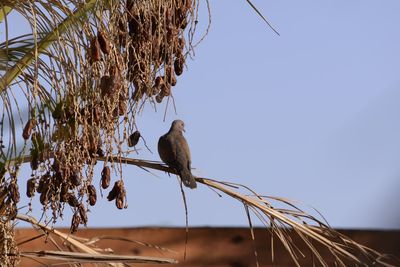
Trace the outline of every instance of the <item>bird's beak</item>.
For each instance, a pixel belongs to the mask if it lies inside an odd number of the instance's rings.
[[[186,132],[184,128],[182,129],[184,133],[185,132]]]

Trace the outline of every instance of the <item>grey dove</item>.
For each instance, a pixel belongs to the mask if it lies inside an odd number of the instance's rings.
[[[165,163],[170,167],[176,170],[184,185],[189,188],[193,189],[197,187],[195,179],[191,172],[191,157],[189,147],[187,141],[183,135],[184,129],[184,122],[181,120],[174,120],[168,132],[164,135],[160,137],[158,144],[158,151],[161,159]]]

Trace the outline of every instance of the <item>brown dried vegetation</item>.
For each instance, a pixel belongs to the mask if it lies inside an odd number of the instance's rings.
[[[22,136],[30,146],[29,160],[32,171],[31,177],[27,181],[26,195],[32,201],[39,200],[43,207],[44,212],[50,210],[53,223],[61,216],[66,205],[73,209],[74,215],[71,224],[71,231],[75,232],[81,223],[86,224],[88,220],[86,205],[96,205],[97,195],[93,175],[95,166],[99,160],[106,161],[101,176],[101,189],[108,189],[111,181],[111,171],[121,167],[114,155],[121,155],[124,147],[119,144],[125,144],[131,147],[137,145],[141,136],[139,130],[129,135],[125,134],[135,125],[135,117],[145,102],[154,105],[172,94],[172,88],[177,82],[175,73],[182,74],[182,65],[180,70],[174,70],[176,60],[180,62],[192,49],[191,42],[185,43],[184,34],[193,35],[197,11],[196,0],[138,1],[128,0],[124,1],[114,1],[99,7],[102,15],[82,22],[82,30],[66,34],[65,39],[55,41],[51,48],[52,54],[61,55],[57,58],[49,56],[49,70],[57,65],[58,71],[39,70],[40,75],[47,75],[49,91],[53,99],[47,104],[36,104],[30,101],[30,116],[23,129]],[[8,192],[2,202],[9,203],[5,213],[11,215],[7,218],[15,217],[16,205],[20,199],[17,177],[19,161],[12,164],[1,166],[2,174],[2,188],[7,188]],[[109,194],[108,200],[115,200],[115,204],[118,209],[126,208],[126,189],[120,176]],[[38,96],[37,103],[47,103],[42,91]],[[74,48],[75,56],[66,55],[65,47]]]

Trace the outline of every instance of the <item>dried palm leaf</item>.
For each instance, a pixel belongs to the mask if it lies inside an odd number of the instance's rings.
[[[20,253],[21,257],[35,258],[39,258],[51,260],[56,260],[71,263],[120,263],[151,264],[176,264],[177,260],[153,257],[138,256],[116,255],[107,255],[87,253],[74,252],[64,251],[25,251]]]

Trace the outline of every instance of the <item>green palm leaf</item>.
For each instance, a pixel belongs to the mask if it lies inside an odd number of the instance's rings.
[[[79,24],[82,18],[87,18],[87,14],[94,9],[97,0],[90,0],[85,4],[77,9],[76,11],[65,18],[63,22],[62,22],[53,29],[49,31],[42,33],[43,37],[39,39],[34,40],[34,43],[28,43],[28,47],[32,47],[28,50],[24,50],[25,54],[22,58],[15,62],[15,64],[3,75],[2,80],[0,84],[0,93],[4,91],[10,85],[13,80],[21,74],[26,67],[30,65],[37,56],[42,53],[65,32],[72,28],[76,28]],[[9,57],[7,52],[7,60],[14,59]],[[5,54],[4,49],[0,55],[0,56]],[[22,48],[26,48],[26,46],[20,46],[19,50]],[[48,24],[43,24],[42,26]]]
[[[7,5],[1,5],[0,3],[0,23],[3,22],[4,19],[7,15],[9,13],[12,11],[12,7],[11,7]]]

